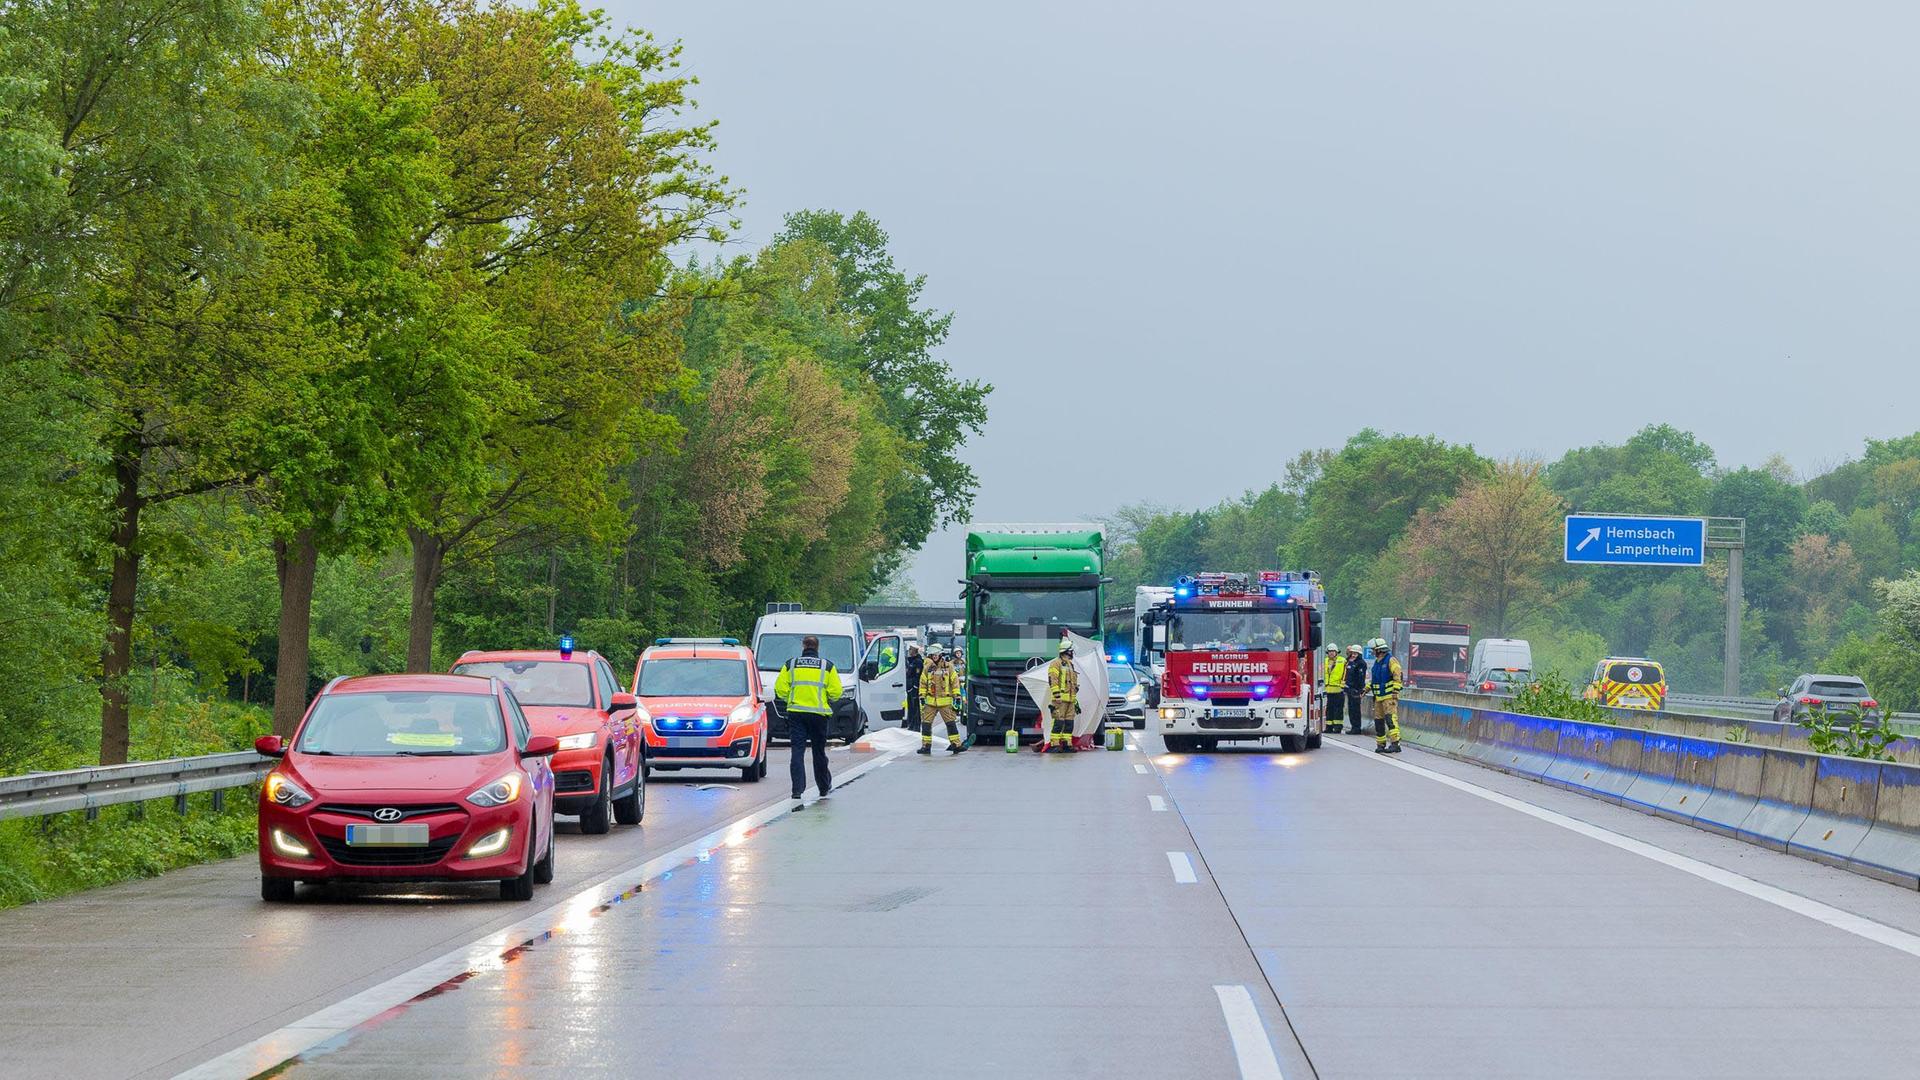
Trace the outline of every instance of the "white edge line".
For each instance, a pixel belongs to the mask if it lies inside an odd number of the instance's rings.
[[[1242,1080],[1285,1080],[1261,1018],[1245,985],[1214,985],[1227,1026]]]
[[[1195,870],[1187,853],[1179,851],[1167,851],[1166,855],[1176,883],[1183,884],[1190,884],[1197,883],[1197,878]]]
[[[250,1077],[354,1029],[365,1022],[467,971],[491,971],[503,967],[502,954],[525,942],[576,923],[588,913],[638,884],[648,883],[727,844],[733,835],[757,827],[792,811],[792,800],[784,797],[771,805],[733,820],[666,853],[582,887],[525,919],[457,948],[179,1074],[175,1080],[221,1080]],[[835,787],[902,755],[893,751],[857,765],[834,776]],[[805,804],[817,803],[819,795],[809,792]]]
[[[1157,795],[1146,796],[1151,810],[1155,812],[1166,812],[1167,806],[1164,797]]]
[[[1377,758],[1371,752],[1341,743],[1329,743],[1348,752],[1358,754],[1435,781],[1477,797],[1659,863],[1871,941],[1920,957],[1920,937],[1801,895],[1507,795],[1415,765]]]

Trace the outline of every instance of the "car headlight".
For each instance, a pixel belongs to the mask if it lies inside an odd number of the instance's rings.
[[[485,858],[500,854],[506,849],[511,839],[512,832],[511,828],[502,828],[486,835],[475,841],[468,850],[465,857],[470,859]]]
[[[644,724],[651,723],[652,718],[648,709],[642,704],[636,704],[634,711],[634,716],[637,721]]]
[[[747,722],[754,717],[756,710],[753,705],[742,705],[733,710],[729,716],[729,722],[735,724]]]
[[[1162,719],[1175,720],[1184,718],[1185,712],[1184,707],[1167,707],[1160,710],[1160,715]]]
[[[597,743],[598,731],[590,731],[563,736],[558,739],[558,750],[577,750],[590,749]]]
[[[1136,685],[1127,692],[1124,699],[1129,703],[1138,703],[1144,700],[1144,691],[1142,687]]]
[[[296,808],[311,802],[314,797],[283,774],[275,772],[268,777],[264,791],[267,798],[275,804],[290,808]]]
[[[290,858],[301,859],[311,859],[311,851],[301,842],[289,834],[279,829],[273,829],[270,834],[272,846],[277,854]]]
[[[513,802],[519,797],[524,780],[521,773],[511,773],[481,787],[467,796],[467,801],[482,807],[493,807],[505,805]]]

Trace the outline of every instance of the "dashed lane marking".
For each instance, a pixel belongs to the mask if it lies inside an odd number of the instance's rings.
[[[1250,993],[1244,985],[1214,985],[1228,1029],[1242,1080],[1284,1080],[1277,1058]]]
[[[1148,766],[1143,763],[1136,763],[1132,766],[1136,772],[1140,774],[1146,774],[1150,771]]]
[[[1157,795],[1146,796],[1151,810],[1155,812],[1166,812],[1167,806],[1164,797]]]
[[[1178,851],[1168,851],[1166,855],[1176,883],[1183,884],[1192,884],[1197,882],[1196,872],[1187,853]]]

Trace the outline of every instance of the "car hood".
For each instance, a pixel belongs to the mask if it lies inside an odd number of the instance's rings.
[[[598,730],[607,722],[604,714],[589,706],[523,706],[522,709],[534,734],[550,736],[558,738],[566,735]]]
[[[293,753],[286,759],[297,777],[319,801],[353,792],[435,791],[455,799],[513,769],[510,753],[463,756],[435,757],[330,757]]]
[[[743,704],[751,703],[753,699],[745,696],[707,697],[678,697],[662,696],[641,698],[641,705],[653,716],[697,716],[716,715],[725,717],[735,708]]]

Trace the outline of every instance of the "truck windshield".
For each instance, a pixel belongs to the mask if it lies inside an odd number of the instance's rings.
[[[1287,651],[1296,648],[1295,628],[1296,618],[1294,612],[1193,611],[1176,613],[1172,618],[1169,638],[1170,644],[1191,649],[1257,651]]]
[[[1088,589],[1051,590],[994,589],[986,594],[980,605],[979,637],[1015,637],[1038,632],[1054,636],[1062,629],[1070,629],[1087,636],[1097,636],[1098,618],[1096,591]]]

